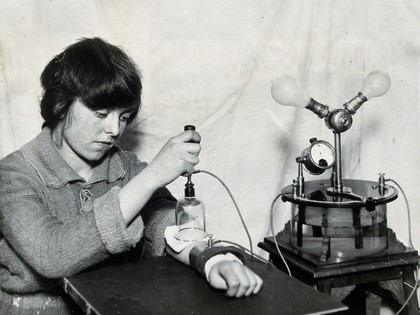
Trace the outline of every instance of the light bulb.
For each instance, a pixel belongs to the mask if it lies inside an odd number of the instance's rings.
[[[301,108],[305,108],[311,100],[311,98],[307,92],[296,79],[288,75],[284,75],[279,77],[272,82],[271,92],[273,99],[277,102],[282,105],[289,106],[293,106]]]
[[[367,75],[364,80],[362,87],[358,95],[343,105],[346,109],[351,115],[355,114],[357,110],[361,107],[361,105],[371,98],[374,97],[378,97],[384,95],[389,89],[391,82],[389,75],[385,72],[380,70],[375,70]]]
[[[360,91],[368,100],[373,97],[378,97],[383,95],[389,90],[391,82],[389,75],[385,72],[380,70],[376,70],[368,74],[365,78],[363,82],[362,88]]]

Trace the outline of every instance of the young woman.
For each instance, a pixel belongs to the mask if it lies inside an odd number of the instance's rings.
[[[136,65],[121,49],[98,38],[83,39],[68,47],[48,63],[41,76],[43,95],[41,102],[41,114],[45,122],[39,135],[20,149],[0,161],[0,314],[67,314],[75,311],[60,290],[58,279],[80,272],[89,267],[123,253],[140,250],[144,256],[163,255],[165,248],[164,228],[174,224],[174,206],[176,201],[165,186],[182,174],[194,172],[194,167],[199,161],[200,135],[191,129],[171,138],[149,164],[140,162],[134,154],[119,149],[116,143],[126,127],[136,116],[140,107],[142,84]],[[212,287],[226,289],[227,296],[240,297],[258,293],[263,281],[237,259],[219,255],[228,249],[207,249],[201,244],[192,244],[179,253],[169,250],[174,257],[204,273]]]

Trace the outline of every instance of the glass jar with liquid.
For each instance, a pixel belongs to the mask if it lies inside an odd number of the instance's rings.
[[[292,194],[284,195],[292,204],[290,227],[290,245],[298,251],[319,257],[321,261],[344,261],[363,256],[375,255],[387,249],[388,243],[387,212],[386,204],[397,198],[397,191],[390,186],[380,189],[375,182],[356,180],[343,180],[348,193],[340,194],[330,193],[329,181],[320,180],[318,181],[310,181],[305,183],[305,198],[293,198]]]
[[[207,235],[206,231],[205,212],[204,204],[200,200],[196,198],[194,188],[189,176],[185,191],[185,197],[177,201],[175,210],[176,218],[176,223],[178,230],[175,236],[178,240],[189,242],[196,241],[202,239]]]

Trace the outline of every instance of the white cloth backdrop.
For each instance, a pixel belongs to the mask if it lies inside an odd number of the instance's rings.
[[[376,69],[386,70],[392,78],[391,89],[385,96],[368,101],[355,115],[353,128],[343,134],[344,178],[377,180],[379,171],[399,182],[405,190],[411,206],[414,245],[420,248],[420,233],[416,223],[420,220],[419,167],[419,112],[420,2],[399,0],[349,1],[248,0],[148,1],[144,0],[106,1],[74,0],[70,1],[2,0],[0,4],[0,130],[1,134],[0,157],[4,157],[31,139],[39,132],[42,121],[38,104],[41,93],[38,76],[51,57],[81,37],[100,36],[124,48],[137,62],[142,72],[144,87],[142,111],[121,143],[138,153],[140,159],[150,161],[168,138],[181,132],[185,124],[195,124],[202,137],[202,151],[198,168],[212,172],[224,180],[236,198],[251,234],[254,246],[270,233],[270,206],[273,199],[296,175],[295,157],[308,146],[311,136],[333,142],[333,136],[322,121],[309,111],[281,106],[274,102],[270,93],[271,81],[282,74],[288,73],[298,78],[317,101],[337,108],[358,93],[365,75]],[[217,181],[205,174],[193,175],[197,196],[205,202],[208,214],[208,231],[218,236],[247,246],[248,240],[229,196]],[[407,245],[408,221],[405,205],[401,196],[388,206],[388,224]],[[281,201],[276,205],[274,226],[278,232],[290,217],[289,207]],[[178,197],[182,196],[185,179],[181,178],[168,187]],[[316,179],[305,173],[305,179]]]

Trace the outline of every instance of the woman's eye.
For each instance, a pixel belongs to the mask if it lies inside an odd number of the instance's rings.
[[[120,115],[120,120],[123,122],[127,122],[130,116],[131,115],[122,115],[121,117]]]
[[[107,112],[95,112],[96,117],[101,118],[106,118],[108,114]]]

